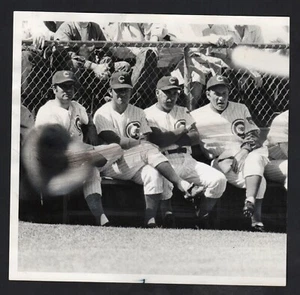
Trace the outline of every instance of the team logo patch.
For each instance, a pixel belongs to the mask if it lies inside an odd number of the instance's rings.
[[[126,126],[125,131],[125,133],[128,138],[137,139],[141,138],[140,137],[140,133],[141,123],[137,121],[133,121],[135,122],[131,122]]]
[[[67,71],[64,71],[63,74],[65,77],[69,77],[70,75],[71,74]]]
[[[75,126],[76,128],[79,132],[80,134],[82,131],[81,126],[81,122],[79,117],[77,116],[75,120]]]
[[[171,85],[172,84],[176,84],[177,82],[177,78],[175,77],[170,77],[169,81]]]
[[[216,80],[220,82],[223,82],[224,80],[222,76],[216,76]]]
[[[244,120],[242,119],[239,119],[235,120],[232,124],[231,129],[232,133],[242,138],[244,138],[245,128]]]
[[[181,119],[177,121],[174,125],[174,129],[177,129],[181,127],[185,127],[186,125],[186,120],[185,119]]]
[[[125,77],[124,76],[120,76],[118,79],[118,80],[120,83],[124,83],[125,81]]]
[[[254,121],[253,121],[252,117],[246,117],[246,118],[249,123],[249,124],[254,125],[255,125]]]

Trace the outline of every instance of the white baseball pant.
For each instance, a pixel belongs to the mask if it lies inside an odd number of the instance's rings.
[[[117,179],[127,180],[131,180],[139,184],[143,185],[144,189],[144,194],[162,194],[164,186],[163,185],[164,179],[162,175],[154,168],[159,164],[168,160],[159,150],[157,146],[147,142],[144,142],[137,146],[124,151],[123,157],[109,167],[103,170],[102,175],[110,177]],[[166,196],[166,198],[170,198],[172,194]]]
[[[224,192],[226,188],[226,183],[227,183],[225,175],[216,169],[215,169],[204,163],[199,162],[194,159],[190,154],[186,153],[173,153],[175,154],[166,155],[170,163],[178,175],[183,179],[191,183],[195,183],[196,185],[204,187],[204,195],[208,198],[220,198]],[[167,197],[172,191],[173,186],[170,182],[165,179],[164,196],[166,193]]]

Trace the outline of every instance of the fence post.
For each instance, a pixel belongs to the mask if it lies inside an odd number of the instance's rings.
[[[184,93],[187,99],[187,105],[186,105],[189,110],[192,110],[193,106],[191,92],[190,93],[191,77],[190,64],[191,64],[190,60],[189,51],[189,47],[187,46],[185,47],[184,48]]]

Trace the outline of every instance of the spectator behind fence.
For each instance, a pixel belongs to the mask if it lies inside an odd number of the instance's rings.
[[[106,39],[99,25],[95,23],[91,22],[64,22],[59,28],[56,32],[54,36],[55,40],[64,41],[105,41]],[[95,46],[89,47],[82,45],[79,50],[78,55],[76,53],[72,53],[71,56],[74,68],[76,69],[82,67],[82,66],[86,69],[91,69],[95,74],[95,76],[101,79],[107,79],[109,75],[110,60],[105,60],[100,64],[90,61],[91,54],[95,48]]]
[[[284,184],[287,191],[288,179],[288,132],[289,114],[288,110],[276,116],[271,125],[270,130],[268,134],[268,140],[269,158],[270,162],[268,164],[265,169],[265,175],[266,179]]]
[[[191,109],[195,109],[197,106],[201,97],[208,78],[212,75],[221,74],[224,68],[225,69],[229,67],[221,58],[213,57],[207,55],[207,49],[203,48],[190,48],[189,53],[189,64],[188,66],[191,73],[190,94],[190,103]],[[202,32],[209,30],[212,25],[208,24],[184,24],[170,23],[165,25],[165,35],[164,39],[172,42],[186,42],[209,43],[218,46],[224,45],[231,46],[233,37],[229,36],[219,36],[215,34],[206,35]],[[174,68],[171,75],[178,78],[180,84],[184,85],[184,68],[183,53],[182,49],[174,48],[163,49],[160,54],[160,58],[159,63],[166,66]],[[185,100],[184,105],[188,104]]]
[[[240,188],[246,189],[246,194],[243,212],[246,218],[251,217],[251,228],[256,231],[264,231],[264,227],[261,214],[263,200],[266,188],[266,181],[263,175],[265,167],[268,162],[268,149],[259,142],[259,129],[255,124],[248,109],[244,104],[228,101],[230,88],[228,80],[224,76],[216,75],[208,80],[206,94],[210,103],[191,112],[192,116],[196,122],[196,126],[200,136],[200,143],[201,147],[205,152],[208,158],[212,159],[212,166],[225,174],[229,183]]]
[[[204,31],[204,34],[208,36],[212,34],[223,36],[232,36],[234,44],[263,44],[264,41],[260,27],[255,25],[241,25],[212,25],[210,29]],[[232,68],[234,67],[231,60],[231,53],[232,49],[228,48],[229,49],[213,49],[211,53],[212,55],[220,58]],[[258,72],[254,71],[248,71],[248,72],[254,80],[257,87],[262,87],[262,80],[261,76]],[[242,80],[241,84],[245,84],[247,82]]]
[[[43,21],[32,19],[28,21],[23,21],[22,26],[22,40],[32,41],[33,42],[33,46],[37,49],[43,49],[43,48],[45,44],[45,40],[53,40],[54,38],[54,34],[57,30],[58,29],[62,22],[48,21]]]
[[[132,67],[132,72],[131,76],[133,87],[132,103],[142,108],[151,104],[151,100],[153,97],[156,83],[162,75],[157,67],[158,56],[157,55],[157,47],[150,48],[136,47],[118,47],[110,49],[116,61],[127,61]],[[152,41],[154,42],[162,40],[164,36],[164,29],[160,24],[148,23],[124,23],[112,22],[101,26],[108,40],[112,41],[129,42],[147,42]]]

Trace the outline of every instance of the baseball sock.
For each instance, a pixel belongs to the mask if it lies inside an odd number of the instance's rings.
[[[97,193],[96,193],[88,195],[85,199],[90,210],[94,216],[96,220],[97,225],[104,225],[109,222],[109,221],[104,212],[103,205],[102,207],[101,195]]]
[[[156,224],[155,219],[158,208],[158,207],[160,200],[160,194],[153,194],[149,195],[145,194],[146,211],[145,214],[145,224],[147,225],[152,224]]]
[[[262,207],[263,199],[256,199],[254,210],[253,216],[251,218],[253,226],[254,225],[258,223],[261,223],[262,219],[261,217],[262,211]]]
[[[171,198],[166,200],[161,200],[160,207],[162,215],[162,219],[163,218],[168,214],[173,214],[172,209]]]
[[[256,197],[261,183],[262,177],[258,175],[250,175],[252,176],[248,176],[245,178],[246,188],[246,200],[252,202],[254,205]]]
[[[186,192],[190,185],[191,184],[184,180],[183,180],[178,176],[173,168],[169,162],[162,162],[155,167],[164,177],[175,185],[180,191],[185,192]]]

